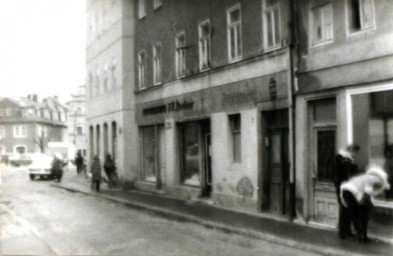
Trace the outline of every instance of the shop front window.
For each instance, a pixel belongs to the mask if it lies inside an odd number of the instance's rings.
[[[142,128],[143,146],[143,176],[142,178],[147,181],[155,181],[156,179],[155,166],[155,137],[154,126],[150,126],[152,127],[146,127]]]
[[[359,145],[361,149],[358,154],[358,164],[362,170],[366,170],[368,165],[376,165],[384,169],[388,175],[388,177],[391,187],[393,183],[393,106],[391,103],[393,100],[393,90],[389,90],[387,91],[375,92],[353,95],[352,97],[353,139],[355,143]],[[379,197],[381,199],[388,199],[393,200],[393,190],[391,189]]]
[[[199,186],[200,184],[199,170],[200,168],[200,160],[201,156],[200,156],[199,133],[199,126],[198,122],[189,122],[191,123],[186,123],[182,125],[182,150],[181,148],[183,159],[182,164],[181,179],[181,183],[186,185],[190,185]]]

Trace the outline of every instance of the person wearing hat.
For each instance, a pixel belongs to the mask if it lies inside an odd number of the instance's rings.
[[[93,160],[91,168],[92,176],[92,188],[99,192],[100,188],[101,178],[101,166],[100,162],[99,157],[98,155],[95,155]]]
[[[355,228],[359,237],[359,242],[364,243],[368,243],[369,241],[367,234],[369,215],[373,207],[373,197],[381,193],[386,189],[390,188],[387,178],[388,178],[386,172],[381,168],[377,166],[368,167],[367,173],[353,177],[348,181],[342,183],[340,187],[340,195],[341,201],[345,209],[347,209],[349,213],[349,217]]]
[[[354,158],[360,149],[358,145],[354,144],[350,144],[345,150],[340,150],[336,156],[336,160],[334,174],[334,182],[336,190],[337,199],[339,207],[339,219],[338,224],[339,232],[339,236],[342,240],[352,236],[351,227],[351,221],[348,209],[343,206],[342,201],[340,195],[340,187],[342,183],[349,180],[350,178],[359,173],[358,167],[354,161]]]

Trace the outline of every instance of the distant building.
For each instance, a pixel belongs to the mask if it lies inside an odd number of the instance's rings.
[[[45,152],[47,147],[48,142],[55,141],[66,141],[67,119],[67,114],[68,108],[57,100],[56,97],[48,97],[39,102],[37,95],[30,95],[27,97],[6,97],[0,99],[0,155],[17,155],[36,152]]]
[[[86,94],[85,85],[80,85],[82,86],[78,86],[77,91],[71,95],[72,99],[66,103],[69,109],[68,114],[68,142],[75,144],[75,149],[76,153],[79,149],[85,157],[87,153],[87,138],[86,133],[87,135],[86,116]]]
[[[135,104],[133,88],[134,80],[134,50],[133,46],[134,24],[134,12],[133,1],[124,0],[100,1],[86,0],[88,25],[86,50],[87,90],[87,101],[86,108],[87,112],[88,142],[88,166],[94,155],[98,155],[103,163],[104,156],[109,153],[113,156],[121,180],[133,180],[138,157],[134,153],[137,149],[138,143],[137,130],[134,119],[135,118],[134,109]]]

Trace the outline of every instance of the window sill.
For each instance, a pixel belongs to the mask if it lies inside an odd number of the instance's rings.
[[[312,45],[308,48],[311,49],[322,47],[333,43],[335,41],[331,40],[327,40],[329,41],[324,41],[313,44],[310,44]]]
[[[267,53],[275,51],[283,48],[284,47],[280,45],[276,45],[278,46],[274,46],[269,48],[264,48],[263,52],[264,54]]]
[[[234,59],[232,59],[228,58],[228,63],[230,64],[242,61],[242,56],[239,57]]]
[[[355,32],[353,32],[347,31],[347,38],[357,37],[358,36],[363,35],[370,32],[374,32],[376,30],[374,26],[373,28],[366,29]]]

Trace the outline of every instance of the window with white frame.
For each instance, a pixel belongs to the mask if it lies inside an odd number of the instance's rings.
[[[96,79],[95,90],[95,94],[97,97],[100,93],[100,69],[96,69]]]
[[[265,47],[266,49],[270,49],[280,47],[281,43],[281,39],[280,18],[280,7],[279,0],[264,0],[264,37]]]
[[[145,88],[145,77],[146,59],[146,52],[144,51],[140,51],[138,55],[138,85],[140,89],[143,88]]]
[[[153,4],[153,8],[156,9],[160,7],[161,5],[162,7],[162,0],[154,0]]]
[[[347,6],[348,28],[350,33],[354,33],[366,30],[372,29],[375,27],[374,0],[347,0]]]
[[[108,84],[108,76],[107,78],[109,69],[108,63],[105,63],[103,71],[103,90],[104,92],[108,90],[109,89]]]
[[[199,30],[198,28],[199,36],[199,62],[200,70],[202,71],[208,69],[210,66],[211,45],[211,41],[210,34],[211,36],[210,29],[210,22],[209,20],[205,20],[199,24]]]
[[[23,138],[27,136],[27,127],[25,126],[15,126],[14,125],[13,130],[14,137],[19,138]]]
[[[160,84],[162,81],[162,49],[161,43],[158,43],[153,46],[153,81],[154,85]]]
[[[0,116],[5,116],[5,109],[4,108],[0,108]]]
[[[5,137],[6,135],[6,130],[4,126],[0,126],[0,139]]]
[[[312,45],[317,45],[333,41],[333,21],[332,6],[331,2],[324,3],[326,4],[316,6],[311,10],[312,14],[311,16],[312,22]]]
[[[242,44],[241,21],[241,11],[240,4],[238,4],[234,6],[227,10],[227,31],[228,53],[228,57],[229,61],[235,61],[241,59],[242,53]]]
[[[138,3],[138,15],[139,19],[140,19],[146,16],[145,9],[145,0],[139,0]]]
[[[177,78],[183,77],[185,76],[186,66],[186,59],[185,44],[186,46],[185,37],[185,32],[180,32],[176,37],[176,51],[175,55],[176,63],[175,62],[176,68],[176,74]]]

